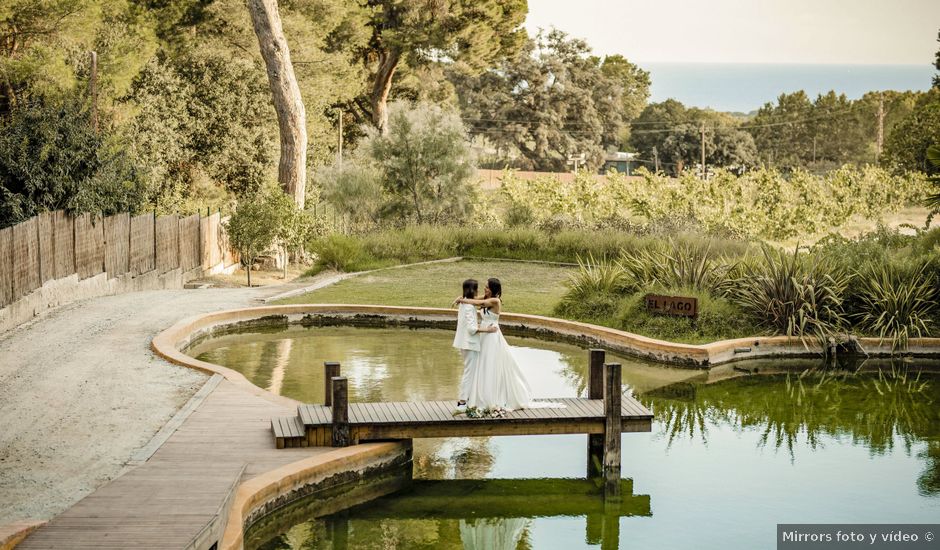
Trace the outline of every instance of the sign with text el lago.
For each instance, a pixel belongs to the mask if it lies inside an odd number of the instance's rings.
[[[648,294],[645,297],[647,311],[658,314],[693,317],[697,316],[697,299],[692,297],[666,296],[662,295]]]

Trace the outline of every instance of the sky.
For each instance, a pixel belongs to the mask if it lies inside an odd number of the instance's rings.
[[[940,0],[528,0],[529,10],[526,26],[532,35],[539,28],[555,27],[577,37],[586,39],[597,54],[608,55],[618,53],[638,63],[786,63],[811,64],[931,64],[938,47],[937,34],[940,29]]]

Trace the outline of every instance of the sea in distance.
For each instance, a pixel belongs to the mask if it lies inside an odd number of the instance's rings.
[[[786,64],[657,63],[637,63],[651,74],[651,101],[658,102],[672,98],[686,105],[722,111],[748,113],[755,111],[768,102],[774,102],[780,94],[804,90],[812,99],[831,90],[844,94],[851,99],[857,99],[867,92],[881,90],[928,90],[936,70],[928,63],[916,65]]]

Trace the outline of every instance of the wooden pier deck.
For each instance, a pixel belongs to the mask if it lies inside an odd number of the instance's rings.
[[[471,418],[464,414],[456,414],[456,403],[452,401],[362,403],[349,403],[349,428],[352,441],[438,437],[459,437],[552,434],[604,434],[605,418],[604,403],[602,399],[561,398],[542,401],[560,404],[563,408],[532,408],[513,411],[500,418]],[[331,445],[333,409],[324,405],[300,405],[298,409],[298,416],[272,419],[275,435],[285,440],[280,446],[301,446],[300,438],[307,437],[306,444],[312,446]],[[621,432],[646,432],[651,430],[652,413],[631,397],[624,396],[621,405]]]

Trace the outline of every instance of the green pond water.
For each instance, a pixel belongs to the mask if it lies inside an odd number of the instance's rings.
[[[605,506],[593,482],[586,479],[586,435],[429,439],[415,441],[414,485],[409,489],[324,518],[295,516],[261,538],[248,536],[251,549],[419,548],[438,549],[717,548],[774,548],[777,523],[936,523],[940,515],[940,382],[935,364],[868,362],[827,369],[812,362],[741,363],[708,372],[665,367],[607,355],[623,364],[624,389],[654,411],[653,432],[623,435],[624,500],[618,507]],[[293,326],[210,338],[188,350],[198,358],[238,370],[260,387],[307,402],[323,402],[323,361],[340,361],[354,401],[454,399],[462,365],[447,330]],[[508,337],[537,398],[586,395],[587,352],[575,346],[527,338]]]

